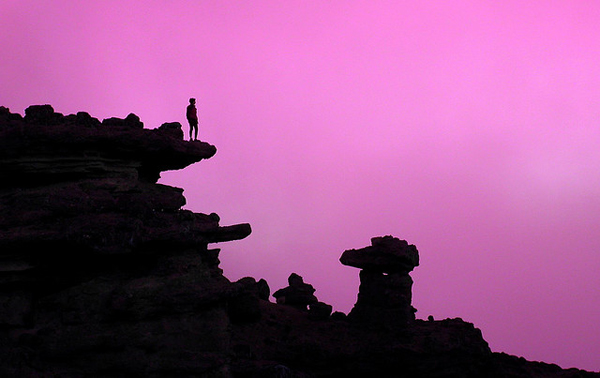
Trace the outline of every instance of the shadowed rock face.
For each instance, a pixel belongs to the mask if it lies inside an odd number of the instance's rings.
[[[221,227],[218,215],[195,213],[181,209],[185,202],[182,189],[156,184],[161,171],[179,169],[213,156],[217,149],[209,143],[184,141],[180,123],[168,123],[155,130],[146,130],[137,116],[131,114],[124,119],[110,118],[101,122],[84,112],[66,116],[55,112],[50,105],[27,107],[24,118],[0,107],[0,214],[0,312],[0,328],[9,330],[0,336],[0,354],[15,356],[0,364],[0,376],[26,376],[52,372],[66,377],[115,372],[150,376],[160,370],[206,372],[223,370],[228,338],[227,303],[245,295],[245,286],[230,284],[219,269],[218,250],[207,248],[210,243],[242,239],[252,232],[248,223]],[[24,364],[24,360],[32,355],[34,362]],[[204,358],[189,358],[190,353]],[[169,348],[177,343],[177,351]]]
[[[313,287],[296,274],[290,275],[289,286],[273,293],[281,304],[269,303],[270,289],[266,281],[247,277],[231,283],[219,268],[218,249],[208,249],[210,243],[242,239],[252,232],[248,223],[221,227],[219,216],[180,210],[185,203],[182,189],[156,184],[161,171],[180,168],[215,155],[215,147],[203,142],[184,142],[180,123],[167,123],[155,130],[146,130],[137,115],[100,121],[83,112],[65,116],[54,111],[50,104],[26,108],[24,118],[0,106],[0,313],[0,377],[221,377],[225,378],[274,377],[599,377],[593,374],[491,352],[477,327],[460,319],[415,321],[411,300],[411,279],[408,274],[419,262],[416,247],[391,236],[373,238],[369,247],[343,252],[341,263],[361,269],[358,301],[348,317],[316,299]]]
[[[143,123],[132,113],[124,119],[108,118],[101,123],[84,112],[67,116],[54,112],[50,105],[28,107],[23,121],[4,110],[0,110],[0,119],[4,123],[0,133],[0,158],[2,162],[0,169],[0,181],[3,185],[22,186],[34,186],[56,182],[80,180],[88,178],[120,178],[155,183],[159,178],[160,171],[180,169],[198,161],[212,157],[216,152],[216,148],[210,144],[201,142],[188,143],[183,141],[183,133],[178,123],[167,123],[154,130],[143,129]]]
[[[182,189],[156,184],[160,171],[178,169],[214,155],[217,149],[207,143],[182,141],[183,133],[171,123],[155,130],[144,130],[138,117],[132,114],[123,120],[112,118],[102,123],[80,112],[75,117],[56,114],[50,105],[28,107],[24,121],[0,113],[0,120],[5,121],[0,130],[0,188],[2,199],[0,210],[4,215],[0,221],[0,254],[10,254],[17,249],[21,255],[24,247],[40,252],[40,246],[76,250],[80,253],[119,253],[151,249],[162,243],[190,247],[216,242],[239,239],[249,235],[250,229],[248,224],[226,227],[219,226],[219,216],[198,214],[180,210],[185,203]]]

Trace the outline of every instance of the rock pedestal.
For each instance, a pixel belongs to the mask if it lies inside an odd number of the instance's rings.
[[[409,274],[419,263],[418,251],[414,245],[409,245],[406,241],[390,236],[371,238],[371,246],[356,250],[354,249],[345,251],[340,258],[342,264],[360,268],[360,284],[357,302],[347,318],[353,321],[390,326],[403,326],[415,320],[415,310],[411,305],[412,295],[412,280]]]

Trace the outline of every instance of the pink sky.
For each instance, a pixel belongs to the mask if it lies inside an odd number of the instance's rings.
[[[413,296],[418,318],[461,317],[479,327],[493,350],[570,367],[600,371],[600,91],[600,4],[596,1],[206,1],[44,1],[4,0],[0,6],[0,104],[22,114],[28,105],[48,103],[64,115],[83,110],[100,119],[136,113],[149,129],[174,120],[185,124],[185,107],[190,96],[199,99],[200,138],[217,146],[217,156],[181,171],[164,173],[161,183],[185,188],[188,210],[219,213],[223,224],[251,222],[254,233],[245,240],[221,244],[221,266],[232,281],[245,276],[267,279],[273,291],[287,285],[288,274],[295,271],[316,287],[317,298],[346,313],[351,309],[358,291],[358,269],[342,266],[338,260],[344,249],[367,247],[372,236],[391,234],[418,246],[422,264],[413,271]]]

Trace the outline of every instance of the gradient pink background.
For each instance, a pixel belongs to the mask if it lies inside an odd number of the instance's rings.
[[[219,213],[223,224],[251,222],[254,233],[245,240],[221,244],[222,269],[231,281],[246,276],[267,279],[273,291],[287,285],[287,276],[295,271],[316,287],[316,296],[344,313],[351,309],[358,291],[358,271],[337,262],[344,249],[367,247],[372,236],[391,234],[418,246],[422,263],[412,274],[417,318],[461,317],[479,327],[493,350],[572,367],[600,371],[600,147],[600,4],[596,1],[150,1],[42,1],[4,0],[0,6],[0,104],[22,114],[28,105],[48,103],[64,115],[83,110],[100,119],[136,113],[149,129],[173,120],[185,124],[185,106],[192,95],[199,101],[200,138],[218,146],[216,157],[176,172],[163,173],[162,183],[185,188],[188,210]]]

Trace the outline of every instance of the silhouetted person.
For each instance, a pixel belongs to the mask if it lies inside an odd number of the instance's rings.
[[[197,110],[195,105],[196,101],[194,97],[189,99],[190,104],[187,107],[186,116],[190,126],[190,142],[192,139],[192,131],[194,131],[195,132],[194,136],[194,140],[197,140],[198,130],[198,121]]]

